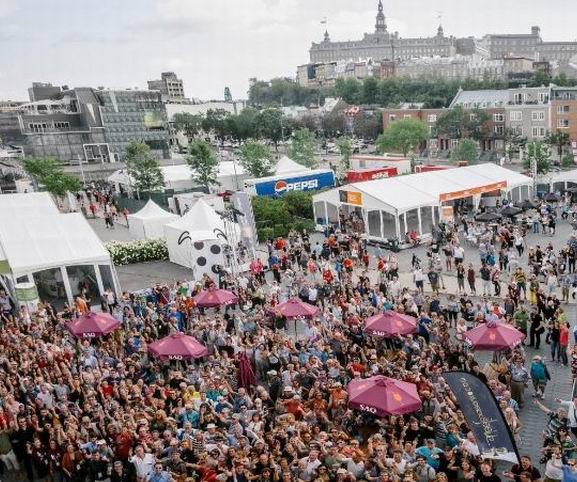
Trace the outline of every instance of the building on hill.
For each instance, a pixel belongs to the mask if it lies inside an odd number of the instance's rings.
[[[445,36],[442,26],[439,26],[435,36],[420,38],[401,38],[397,32],[392,33],[388,31],[382,0],[379,0],[374,33],[365,33],[361,40],[332,42],[327,30],[321,43],[313,43],[309,51],[311,63],[331,62],[341,60],[351,60],[372,58],[377,60],[388,59],[408,59],[413,57],[432,56],[454,56],[457,52],[455,38]]]

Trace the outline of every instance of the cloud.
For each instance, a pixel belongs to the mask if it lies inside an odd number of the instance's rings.
[[[17,11],[18,7],[17,0],[0,0],[0,18],[6,18],[10,16]]]

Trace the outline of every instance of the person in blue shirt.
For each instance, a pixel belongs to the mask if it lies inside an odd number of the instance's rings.
[[[154,471],[148,475],[147,482],[171,482],[173,479],[170,473],[164,470],[163,465],[157,462],[154,467]]]
[[[563,466],[563,477],[562,482],[577,482],[577,459],[569,459],[566,465]]]
[[[437,470],[440,465],[439,455],[444,451],[435,446],[435,439],[427,439],[426,445],[417,448],[415,451],[416,454],[425,457],[427,464],[431,466],[433,469]]]

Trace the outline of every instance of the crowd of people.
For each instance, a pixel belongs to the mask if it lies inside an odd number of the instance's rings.
[[[504,300],[470,297],[478,293],[474,283],[447,297],[438,296],[443,271],[471,269],[461,250],[467,236],[448,226],[430,247],[428,277],[434,294],[425,294],[422,280],[415,278],[416,288],[401,286],[397,257],[369,249],[359,236],[329,228],[321,241],[298,233],[267,242],[269,274],[263,262],[252,262],[249,273],[223,276],[218,280],[205,276],[201,282],[158,285],[139,293],[107,294],[101,305],[121,321],[121,328],[101,338],[74,339],[66,325],[82,311],[96,308],[92,299],[58,312],[46,302],[28,317],[9,303],[3,303],[0,331],[0,457],[4,480],[159,482],[195,480],[205,482],[356,482],[428,482],[577,480],[577,451],[573,439],[577,431],[577,401],[567,400],[549,408],[543,399],[550,373],[544,356],[529,357],[524,344],[484,362],[464,344],[463,333],[491,316],[514,325],[528,335],[527,344],[539,349],[542,333],[546,331],[553,359],[568,363],[567,319],[560,299],[540,283],[532,299],[532,281],[544,266],[558,278],[572,272],[568,261],[565,270],[547,246],[526,250],[537,266],[522,279],[511,255],[523,228],[505,223],[479,246],[482,266],[499,266],[497,253],[507,252],[511,279]],[[499,471],[490,459],[483,459],[470,425],[442,377],[444,370],[467,370],[485,380],[499,402],[512,433],[518,438],[524,423],[520,414],[532,382],[535,402],[547,415],[542,454],[523,455],[519,463]],[[423,409],[408,415],[379,417],[348,407],[346,386],[352,379],[380,374],[416,384]],[[193,362],[160,362],[147,351],[149,343],[178,330],[192,335],[209,349],[209,356]],[[385,339],[365,333],[362,320],[386,309],[416,316],[419,330],[413,335]],[[199,309],[192,300],[195,293],[218,283],[238,295],[238,303],[225,309]],[[321,308],[320,317],[290,322],[274,313],[275,306],[293,296]],[[242,360],[248,360],[254,372],[252,381],[240,376]],[[577,377],[577,351],[572,350],[570,364]],[[441,250],[447,258],[442,266]]]

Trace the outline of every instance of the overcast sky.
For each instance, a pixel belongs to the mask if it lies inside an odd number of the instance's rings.
[[[159,77],[161,71],[173,70],[184,80],[187,97],[222,98],[224,85],[230,86],[234,98],[245,98],[249,78],[269,79],[276,76],[294,76],[298,65],[308,62],[308,49],[312,41],[321,41],[325,26],[319,23],[326,16],[328,29],[333,40],[359,39],[363,33],[374,29],[377,0],[20,0],[0,0],[0,99],[26,99],[28,86],[34,81],[47,81],[71,86],[146,87],[146,80]],[[576,40],[577,0],[383,0],[389,31],[398,31],[402,37],[434,35],[440,13],[446,34],[458,36],[528,32],[531,25],[540,25],[544,40]]]

